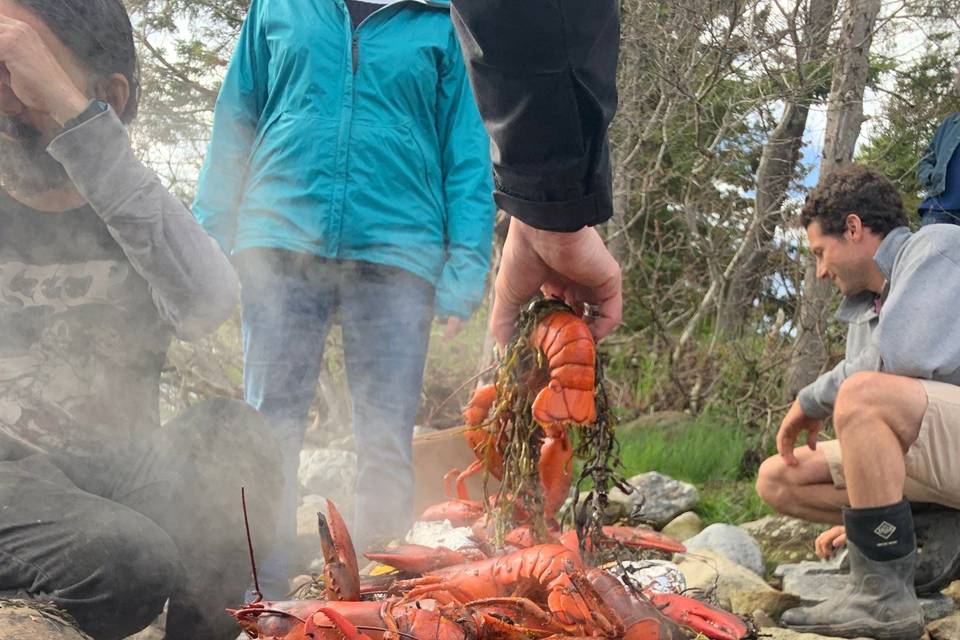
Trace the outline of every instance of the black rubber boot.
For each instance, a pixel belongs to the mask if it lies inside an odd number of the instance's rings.
[[[788,610],[780,617],[783,625],[797,631],[844,638],[870,637],[879,640],[917,640],[923,632],[924,618],[913,587],[916,552],[895,560],[875,561],[863,555],[855,545],[848,543],[851,573],[848,586],[833,598],[814,606]]]
[[[938,592],[951,583],[960,571],[960,511],[937,505],[912,505],[915,530],[917,542],[917,562],[915,578],[915,587],[918,595],[924,596]]]

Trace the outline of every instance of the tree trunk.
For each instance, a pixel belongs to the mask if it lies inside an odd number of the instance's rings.
[[[868,70],[869,54],[874,28],[881,6],[881,0],[848,0],[837,48],[839,55],[834,71],[828,105],[825,137],[822,161],[820,167],[820,182],[835,169],[851,161],[863,119],[863,99]],[[827,319],[827,306],[833,292],[830,282],[816,280],[814,262],[808,259],[806,269],[798,325],[798,334],[787,377],[786,393],[791,397],[816,378],[825,364],[827,353],[823,337]]]
[[[623,229],[627,223],[631,189],[630,168],[624,164],[621,157],[623,153],[622,149],[618,148],[613,151],[615,172],[613,179],[613,215],[610,221],[608,234],[614,234],[607,244],[608,249],[620,265],[626,270],[630,256],[626,233],[614,233]]]
[[[797,51],[798,68],[801,74],[795,94],[787,99],[778,125],[771,133],[763,148],[756,178],[755,223],[743,241],[748,245],[746,254],[731,277],[718,319],[718,331],[725,335],[738,335],[747,324],[747,317],[754,299],[760,294],[775,230],[780,220],[781,208],[799,160],[809,109],[820,83],[817,79],[819,67],[826,57],[827,45],[837,0],[811,0],[803,28],[802,38]]]

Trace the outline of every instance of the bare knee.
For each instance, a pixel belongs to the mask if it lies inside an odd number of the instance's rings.
[[[890,397],[883,392],[885,375],[877,372],[858,372],[847,378],[839,387],[834,409],[834,423],[838,436],[842,439],[844,433],[848,433],[854,429],[871,428],[881,425]]]
[[[777,511],[782,511],[784,506],[789,502],[790,485],[787,475],[787,465],[779,455],[775,455],[766,459],[759,468],[756,483],[756,489],[760,497],[769,505]]]

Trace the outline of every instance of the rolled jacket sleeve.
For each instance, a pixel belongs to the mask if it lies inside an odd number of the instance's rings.
[[[612,0],[453,0],[453,16],[479,109],[491,137],[496,189],[494,196],[499,207],[531,226],[549,231],[572,231],[606,221],[612,216],[612,180],[607,131],[617,106],[616,71],[619,41],[618,3]]]

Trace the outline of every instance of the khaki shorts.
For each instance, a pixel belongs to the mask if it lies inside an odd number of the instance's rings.
[[[932,502],[960,510],[960,386],[927,380],[920,380],[927,394],[928,404],[916,442],[909,449],[905,456],[906,474],[904,496],[912,502]],[[833,440],[816,444],[826,457],[834,484],[839,489],[846,489],[839,441]]]

